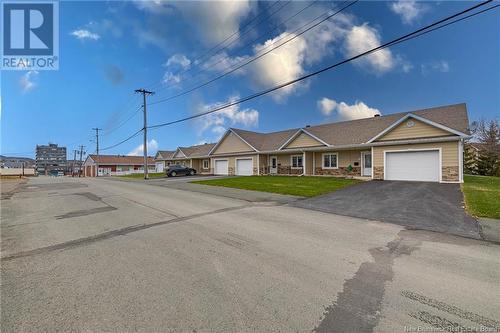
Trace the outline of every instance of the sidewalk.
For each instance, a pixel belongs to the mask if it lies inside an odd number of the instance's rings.
[[[481,229],[482,238],[488,241],[499,242],[500,244],[500,220],[496,219],[488,218],[483,218],[479,217],[478,219]]]

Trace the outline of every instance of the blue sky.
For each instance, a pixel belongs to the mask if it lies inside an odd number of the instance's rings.
[[[69,159],[77,145],[84,144],[88,153],[95,151],[92,128],[97,126],[104,129],[100,144],[102,148],[115,144],[142,127],[142,112],[135,112],[141,104],[140,96],[133,93],[134,89],[144,87],[156,91],[150,102],[174,95],[221,73],[226,69],[290,38],[294,30],[318,16],[344,3],[319,1],[292,17],[312,2],[254,2],[240,1],[235,3],[195,2],[60,2],[60,70],[34,72],[2,71],[1,151],[3,155],[33,156],[36,144],[52,142],[67,146]],[[272,95],[259,98],[210,116],[150,131],[151,151],[218,140],[225,127],[235,127],[258,131],[271,131],[341,120],[406,111],[428,107],[467,102],[470,120],[498,118],[500,106],[500,10],[494,10],[325,73]],[[393,2],[361,1],[318,27],[227,77],[194,92],[148,108],[148,121],[150,125],[185,117],[233,99],[251,94],[356,54],[395,37],[470,6],[473,2]],[[112,154],[140,153],[141,135],[117,147],[100,152]],[[202,58],[214,45],[232,35],[226,48]]]

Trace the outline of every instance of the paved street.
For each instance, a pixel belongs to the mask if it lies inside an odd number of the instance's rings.
[[[288,206],[286,202],[293,199],[268,196],[245,198],[242,192],[232,198],[158,183],[130,182],[87,178],[83,179],[38,177],[31,180],[1,200],[2,279],[1,300],[1,332],[77,331],[100,332],[128,332],[133,331],[164,332],[403,332],[407,329],[428,328],[467,328],[500,330],[500,283],[500,246],[492,243],[433,232],[406,230],[403,226]]]

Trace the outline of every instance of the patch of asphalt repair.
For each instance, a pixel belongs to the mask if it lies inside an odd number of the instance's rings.
[[[465,319],[478,324],[484,327],[489,327],[495,329],[496,331],[500,331],[500,321],[492,319],[467,311],[461,309],[455,306],[446,303],[411,291],[406,290],[401,292],[402,296],[419,303],[456,316],[460,318]],[[427,312],[422,311],[418,313],[410,314],[411,316],[429,324],[440,323],[440,321],[433,318],[429,317]],[[434,326],[440,328],[444,328],[441,326]],[[466,332],[464,329],[462,332]]]
[[[339,293],[335,302],[326,308],[321,321],[313,330],[313,332],[348,332],[367,333],[372,332],[379,322],[386,282],[392,281],[394,273],[392,268],[395,258],[404,255],[409,255],[414,251],[419,248],[421,241],[402,237],[400,232],[397,238],[390,242],[384,247],[371,248],[369,251],[372,256],[373,261],[366,262],[362,263],[355,275],[344,283],[342,292]]]
[[[51,183],[31,185],[25,185],[20,187],[19,190],[21,192],[28,192],[49,191],[71,189],[87,187],[89,186],[86,184],[74,182],[62,182],[60,183]]]
[[[135,232],[158,226],[182,222],[197,218],[245,208],[252,206],[253,205],[244,205],[240,206],[224,208],[208,212],[190,215],[157,222],[156,223],[135,225],[95,235],[53,245],[32,250],[20,252],[1,258],[1,261],[8,261],[24,257],[49,253],[54,251],[61,250],[83,246],[100,241],[105,240],[119,236],[123,236]]]
[[[58,215],[54,217],[57,219],[63,219],[77,217],[86,216],[94,214],[116,210],[118,209],[112,206],[108,205],[107,206],[94,208],[90,209],[81,210],[73,211],[62,215]]]
[[[56,219],[63,219],[84,216],[101,213],[110,211],[117,210],[117,208],[110,205],[102,200],[102,198],[95,194],[90,192],[81,192],[77,193],[72,193],[72,195],[82,196],[92,201],[101,202],[105,206],[89,209],[79,210],[70,212],[65,214],[55,216]]]

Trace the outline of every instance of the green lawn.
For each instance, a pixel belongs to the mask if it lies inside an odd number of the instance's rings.
[[[138,173],[136,174],[132,174],[119,176],[117,177],[129,178],[138,179],[142,179],[144,178],[144,174],[142,173]],[[166,177],[166,174],[163,172],[159,173],[148,173],[148,177],[151,178],[159,178]]]
[[[359,180],[328,177],[309,177],[281,176],[247,176],[245,177],[239,177],[218,179],[195,181],[193,183],[216,186],[228,187],[249,190],[308,197],[312,197],[341,189],[347,186],[360,182]]]
[[[464,184],[461,186],[465,196],[466,206],[469,213],[476,216],[500,219],[500,177],[474,176],[468,175],[464,175]]]

